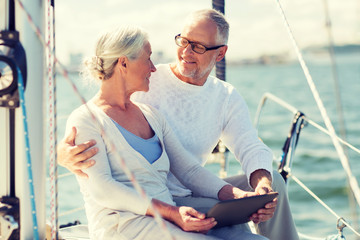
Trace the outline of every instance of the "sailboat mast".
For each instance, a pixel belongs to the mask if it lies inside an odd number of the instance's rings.
[[[224,81],[226,81],[226,63],[225,56],[222,60],[216,63],[216,77]],[[224,14],[225,14],[225,0],[212,0],[212,7],[217,10]]]

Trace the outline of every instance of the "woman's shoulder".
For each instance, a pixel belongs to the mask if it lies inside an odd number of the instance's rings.
[[[94,122],[94,118],[93,117],[96,113],[96,108],[94,108],[93,103],[90,101],[84,104],[83,104],[72,111],[68,118],[68,122],[70,121],[74,123],[80,123],[84,124],[85,123],[89,123]]]
[[[136,103],[137,105],[141,110],[148,120],[153,120],[158,124],[163,125],[166,120],[165,119],[165,118],[159,110],[152,106],[147,104],[141,103]]]
[[[158,117],[156,116],[161,115],[159,111],[157,109],[152,106],[148,104],[136,102],[135,104],[137,105],[144,114],[153,116],[154,117]]]

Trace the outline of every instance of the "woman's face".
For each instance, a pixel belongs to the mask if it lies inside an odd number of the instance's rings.
[[[128,90],[132,92],[139,91],[148,91],[149,89],[149,79],[151,75],[151,72],[155,72],[157,70],[156,69],[150,58],[151,54],[152,54],[150,42],[146,42],[138,58],[134,60],[129,61],[128,70],[128,81],[127,79],[128,86]]]

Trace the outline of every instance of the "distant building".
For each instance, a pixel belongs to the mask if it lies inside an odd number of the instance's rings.
[[[153,53],[151,57],[152,60],[155,65],[158,64],[162,64],[171,62],[175,59],[172,59],[165,55],[163,51],[157,51]]]
[[[80,69],[83,59],[83,54],[81,53],[71,53],[70,56],[70,62],[67,68],[68,71],[71,72],[78,72]]]

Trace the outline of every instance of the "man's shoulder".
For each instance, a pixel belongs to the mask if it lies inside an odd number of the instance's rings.
[[[215,94],[217,99],[222,99],[223,102],[231,102],[231,105],[236,104],[241,104],[245,103],[245,102],[239,91],[230,83],[219,79],[213,76],[209,76],[208,80],[209,82],[209,89],[212,89],[208,92],[215,96]]]
[[[236,91],[235,87],[230,83],[220,79],[214,76],[209,76],[208,80],[206,81],[209,81],[209,86],[216,89],[228,92],[231,92]]]

